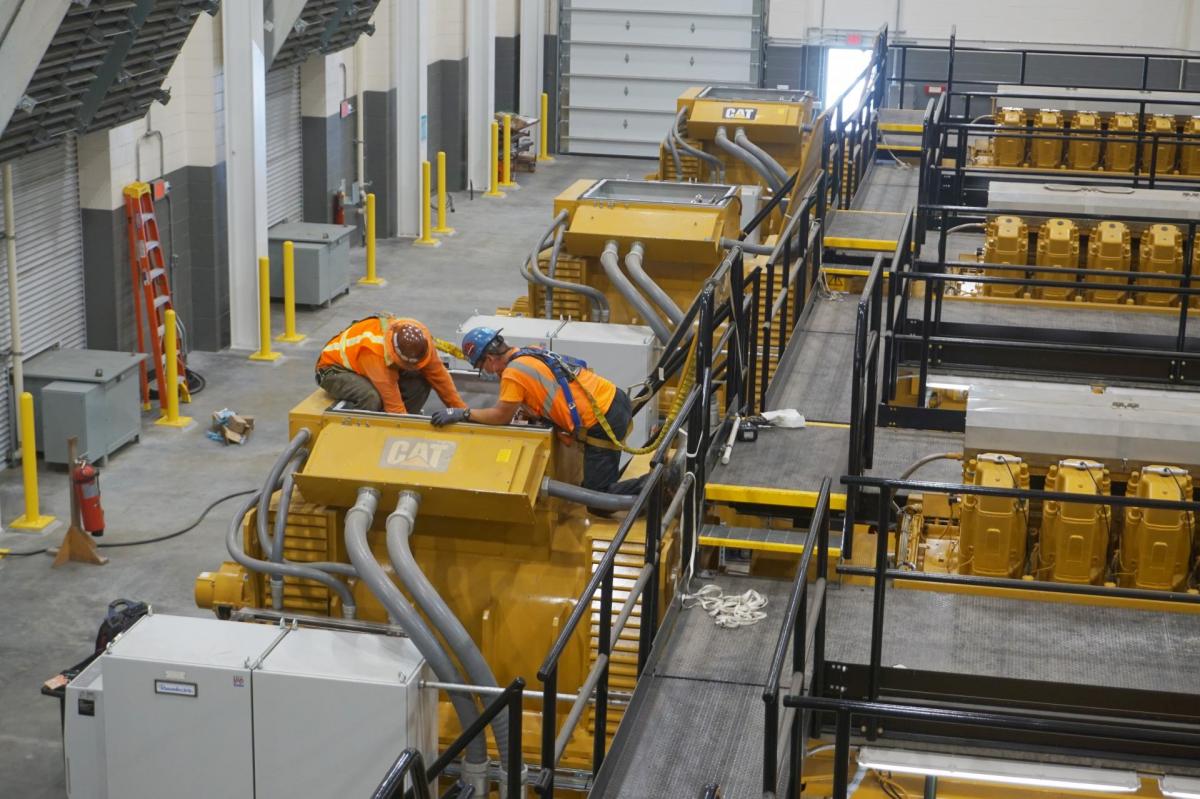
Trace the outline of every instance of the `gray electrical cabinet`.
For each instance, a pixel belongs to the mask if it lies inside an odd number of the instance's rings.
[[[354,226],[303,222],[283,222],[268,229],[270,268],[271,298],[278,299],[283,298],[283,242],[292,241],[294,245],[294,273],[296,304],[311,306],[326,305],[339,296],[349,291],[349,261],[350,239],[356,230]]]
[[[97,658],[66,686],[63,713],[63,728],[66,784],[68,799],[107,799],[107,768],[104,735],[102,663]]]
[[[68,464],[66,438],[74,436],[79,439],[78,454],[94,461],[106,462],[108,456],[126,444],[139,439],[141,430],[141,403],[138,367],[147,355],[95,350],[57,349],[41,353],[24,364],[25,390],[33,395],[38,449],[42,452],[47,463]]]

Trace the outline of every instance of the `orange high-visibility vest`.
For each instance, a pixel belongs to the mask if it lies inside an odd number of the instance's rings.
[[[500,377],[501,383],[499,399],[505,402],[519,402],[532,414],[549,421],[561,430],[573,433],[583,432],[574,430],[570,411],[560,385],[551,368],[538,358],[531,356],[518,356],[508,362]],[[583,389],[591,394],[602,412],[607,412],[616,394],[616,385],[587,368],[580,370],[573,381],[569,384],[584,430],[595,425],[598,420]]]

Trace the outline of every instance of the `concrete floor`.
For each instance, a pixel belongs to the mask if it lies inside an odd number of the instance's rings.
[[[553,197],[577,178],[639,177],[650,169],[646,161],[561,157],[535,174],[518,174],[522,187],[502,200],[454,196],[457,211],[449,222],[458,232],[436,249],[415,247],[405,240],[379,242],[379,274],[389,282],[381,289],[357,288],[325,309],[298,312],[298,329],[310,337],[298,345],[276,345],[285,355],[272,366],[250,362],[242,352],[193,353],[189,365],[207,377],[208,386],[183,412],[196,418],[198,425],[182,432],[154,426],[150,413],[144,418],[142,439],[113,456],[102,477],[107,526],[106,543],[132,541],[173,531],[190,524],[207,504],[225,494],[258,486],[286,439],[287,409],[313,389],[313,365],[320,347],[348,321],[382,311],[423,319],[437,336],[453,340],[458,325],[474,312],[491,313],[526,291],[517,267],[549,223]],[[38,694],[42,681],[88,655],[108,601],[123,597],[151,602],[159,613],[200,614],[191,597],[196,573],[217,567],[226,558],[223,536],[235,502],[220,504],[196,529],[179,538],[148,546],[105,550],[111,561],[103,567],[71,564],[52,571],[48,554],[0,560],[0,796],[36,799],[65,796],[58,703]],[[205,422],[213,411],[227,407],[256,418],[256,431],[243,447],[224,447],[205,438]],[[41,469],[42,512],[66,517],[67,485],[63,471]],[[0,519],[11,520],[23,511],[20,470],[0,471]],[[24,552],[59,543],[63,529],[43,535],[0,534],[0,546]],[[363,251],[352,253],[352,271],[363,273]],[[282,312],[276,307],[274,329],[282,330]]]

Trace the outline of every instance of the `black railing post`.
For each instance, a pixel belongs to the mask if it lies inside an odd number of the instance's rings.
[[[833,766],[833,786],[832,799],[847,799],[849,762],[850,715],[848,711],[839,709],[836,713],[835,750]]]
[[[930,338],[932,323],[932,309],[933,291],[928,281],[924,281],[924,288],[923,315],[921,323],[921,336],[922,340],[917,402],[917,407],[922,408],[926,407],[926,393],[930,356]]]
[[[740,412],[745,403],[744,392],[744,371],[746,363],[747,342],[752,340],[747,330],[744,297],[745,282],[743,252],[736,249],[732,254],[730,270],[730,286],[731,324],[735,326],[735,334],[726,353],[726,386],[725,409]]]
[[[524,689],[526,684],[523,678],[518,678],[508,687],[508,727],[509,733],[507,759],[509,766],[507,777],[507,797],[522,797],[522,769],[518,767],[522,760],[523,753],[522,730]]]
[[[557,664],[555,664],[545,676],[543,680],[541,762],[541,773],[539,777],[539,792],[543,799],[552,799],[554,795],[554,776],[556,765],[555,755],[557,723]]]
[[[593,775],[597,774],[602,764],[606,752],[607,735],[608,688],[612,650],[612,607],[613,573],[615,566],[610,566],[602,579],[599,623],[598,656],[606,659],[597,683],[594,711],[593,764]]]
[[[1175,347],[1180,354],[1180,358],[1173,365],[1172,373],[1168,378],[1180,383],[1184,382],[1184,362],[1186,358],[1187,338],[1187,326],[1190,307],[1193,297],[1187,293],[1192,286],[1193,269],[1196,252],[1196,223],[1191,221],[1188,225],[1187,234],[1183,249],[1183,278],[1181,282],[1180,309]]]
[[[765,311],[760,331],[756,331],[756,336],[762,335],[762,355],[760,365],[760,376],[761,410],[766,410],[766,397],[770,382],[770,371],[771,349],[773,337],[773,326],[770,316],[774,307],[775,292],[776,264],[774,260],[768,259],[767,266],[765,300],[764,305]]]
[[[748,354],[746,399],[747,399],[746,415],[753,415],[763,410],[763,399],[765,395],[765,386],[761,391],[757,373],[759,357],[759,350],[758,331],[760,326],[761,308],[760,294],[762,269],[757,267],[753,274],[750,319],[749,324],[750,332],[750,349]]]
[[[763,743],[763,793],[768,794],[773,794],[776,788],[778,773],[778,765],[777,761],[779,720],[778,719],[779,699],[777,694],[765,701],[764,714],[765,733]]]
[[[644,561],[651,572],[642,600],[637,669],[639,679],[643,673],[652,648],[657,626],[659,591],[659,550],[663,532],[662,525],[664,490],[663,480],[659,478],[651,489],[646,519],[646,537],[644,553]]]
[[[868,687],[868,699],[875,702],[879,697],[884,626],[886,579],[888,560],[888,551],[891,490],[889,486],[879,486],[878,505],[877,532],[873,600],[872,627]]]

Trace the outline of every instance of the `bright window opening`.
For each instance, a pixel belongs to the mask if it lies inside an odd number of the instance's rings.
[[[828,108],[843,92],[847,92],[843,102],[843,114],[850,113],[858,106],[866,81],[856,81],[870,62],[872,51],[855,48],[830,48],[827,53],[824,93],[825,107]]]

